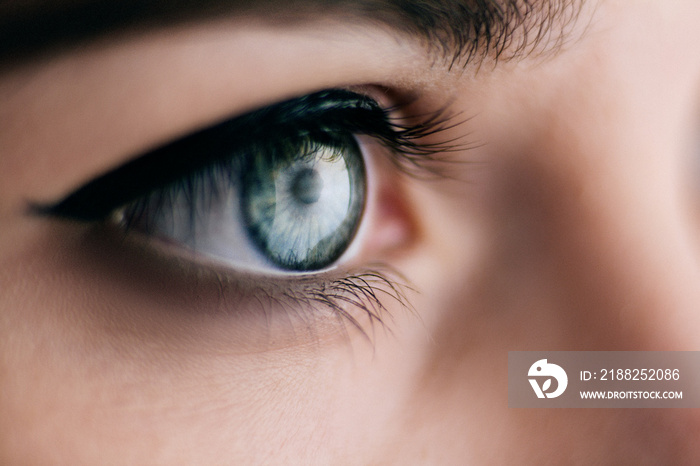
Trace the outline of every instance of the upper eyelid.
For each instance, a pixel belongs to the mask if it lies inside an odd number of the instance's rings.
[[[226,147],[249,144],[253,138],[250,132],[261,131],[256,137],[267,138],[266,132],[274,128],[279,136],[286,125],[290,130],[297,131],[306,119],[311,128],[318,124],[317,119],[322,116],[328,119],[327,125],[336,125],[331,130],[336,129],[358,134],[366,132],[394,150],[393,155],[403,159],[394,161],[419,167],[418,158],[429,158],[430,154],[440,150],[451,150],[435,144],[425,148],[414,140],[447,128],[441,111],[427,116],[421,123],[412,126],[390,123],[389,110],[382,109],[372,98],[348,90],[332,89],[271,105],[198,131],[160,147],[90,181],[56,203],[30,205],[30,212],[56,217],[87,221],[102,220],[119,207],[221,160],[228,158],[228,154],[222,154],[219,143],[224,138]],[[315,102],[313,115],[299,113],[297,105],[304,98]],[[347,99],[345,109],[338,107],[338,100],[342,96]],[[352,111],[362,111],[362,118],[352,118]],[[132,190],[128,193],[124,189],[128,184]],[[330,112],[335,112],[336,119],[331,118]],[[335,107],[328,103],[336,99]],[[355,108],[349,102],[354,99]]]

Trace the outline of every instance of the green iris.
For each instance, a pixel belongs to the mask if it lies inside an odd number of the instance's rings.
[[[306,141],[300,144],[284,144],[264,154],[257,153],[250,156],[241,181],[241,203],[246,229],[251,239],[267,259],[284,270],[311,271],[326,268],[338,259],[350,244],[359,224],[364,204],[365,188],[365,176],[361,152],[354,138],[349,136],[326,142]]]

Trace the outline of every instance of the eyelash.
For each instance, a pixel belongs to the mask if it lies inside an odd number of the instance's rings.
[[[280,292],[262,289],[256,290],[271,301],[278,303],[285,309],[304,319],[308,313],[309,317],[305,322],[311,328],[312,319],[316,317],[315,313],[309,313],[308,309],[315,309],[315,305],[323,306],[342,323],[349,323],[367,340],[371,341],[367,329],[353,313],[347,309],[348,305],[367,316],[371,329],[376,323],[386,328],[386,317],[391,317],[383,302],[385,298],[393,300],[403,308],[413,312],[413,308],[407,298],[406,293],[414,290],[405,280],[398,271],[392,269],[385,265],[380,265],[376,268],[366,269],[345,275],[339,278],[323,279],[316,277],[302,276],[287,284],[284,291]],[[256,296],[258,301],[264,298]]]
[[[231,172],[231,164],[236,163],[235,156],[215,147],[221,134],[247,134],[248,139],[232,145],[255,149],[256,144],[266,144],[265,135],[269,133],[300,139],[311,133],[315,136],[331,135],[335,132],[366,135],[378,141],[385,147],[392,162],[405,173],[416,177],[426,173],[439,174],[434,163],[443,160],[438,156],[458,149],[453,140],[426,144],[420,140],[456,126],[444,109],[421,117],[401,118],[392,117],[400,108],[383,109],[371,98],[348,90],[331,89],[270,106],[195,133],[156,150],[88,183],[56,204],[31,206],[34,212],[51,217],[90,222],[102,222],[126,204],[133,213],[148,208],[165,208],[169,199],[178,191],[193,200],[198,189],[216,186],[215,179]],[[262,287],[256,291],[272,301],[285,302],[284,308],[322,305],[367,336],[361,324],[345,306],[354,307],[367,315],[371,324],[381,323],[386,312],[382,295],[395,300],[405,308],[411,308],[403,293],[410,288],[398,272],[383,264],[374,268],[347,274],[340,278],[329,278],[327,274],[300,275],[287,280],[286,286]],[[209,155],[205,161],[192,162],[191,146]],[[179,166],[163,174],[164,159]],[[138,178],[132,191],[126,194],[123,188],[133,182],[134,177]],[[128,220],[122,224],[125,235],[132,227]],[[261,134],[250,136],[253,127]],[[417,120],[415,124],[402,123]]]

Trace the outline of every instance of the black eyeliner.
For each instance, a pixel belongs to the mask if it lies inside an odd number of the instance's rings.
[[[225,121],[195,132],[155,149],[87,183],[56,203],[50,204],[31,204],[31,211],[40,215],[87,222],[104,220],[117,209],[212,166],[231,160],[247,147],[275,140],[281,141],[312,137],[322,141],[335,134],[367,134],[415,163],[411,156],[425,156],[433,152],[435,148],[423,148],[413,140],[444,129],[439,125],[445,121],[435,116],[419,126],[407,127],[398,125],[391,120],[389,113],[370,97],[347,90],[331,89],[277,103]]]

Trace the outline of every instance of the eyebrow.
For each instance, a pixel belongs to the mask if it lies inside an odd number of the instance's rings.
[[[141,31],[230,16],[239,16],[286,22],[333,16],[354,18],[380,23],[400,32],[421,38],[428,47],[439,52],[453,64],[470,62],[475,57],[514,57],[544,44],[559,43],[564,39],[564,30],[576,17],[583,0],[118,0],[17,0],[0,2],[0,65],[11,66],[45,55],[56,53],[115,34]]]

